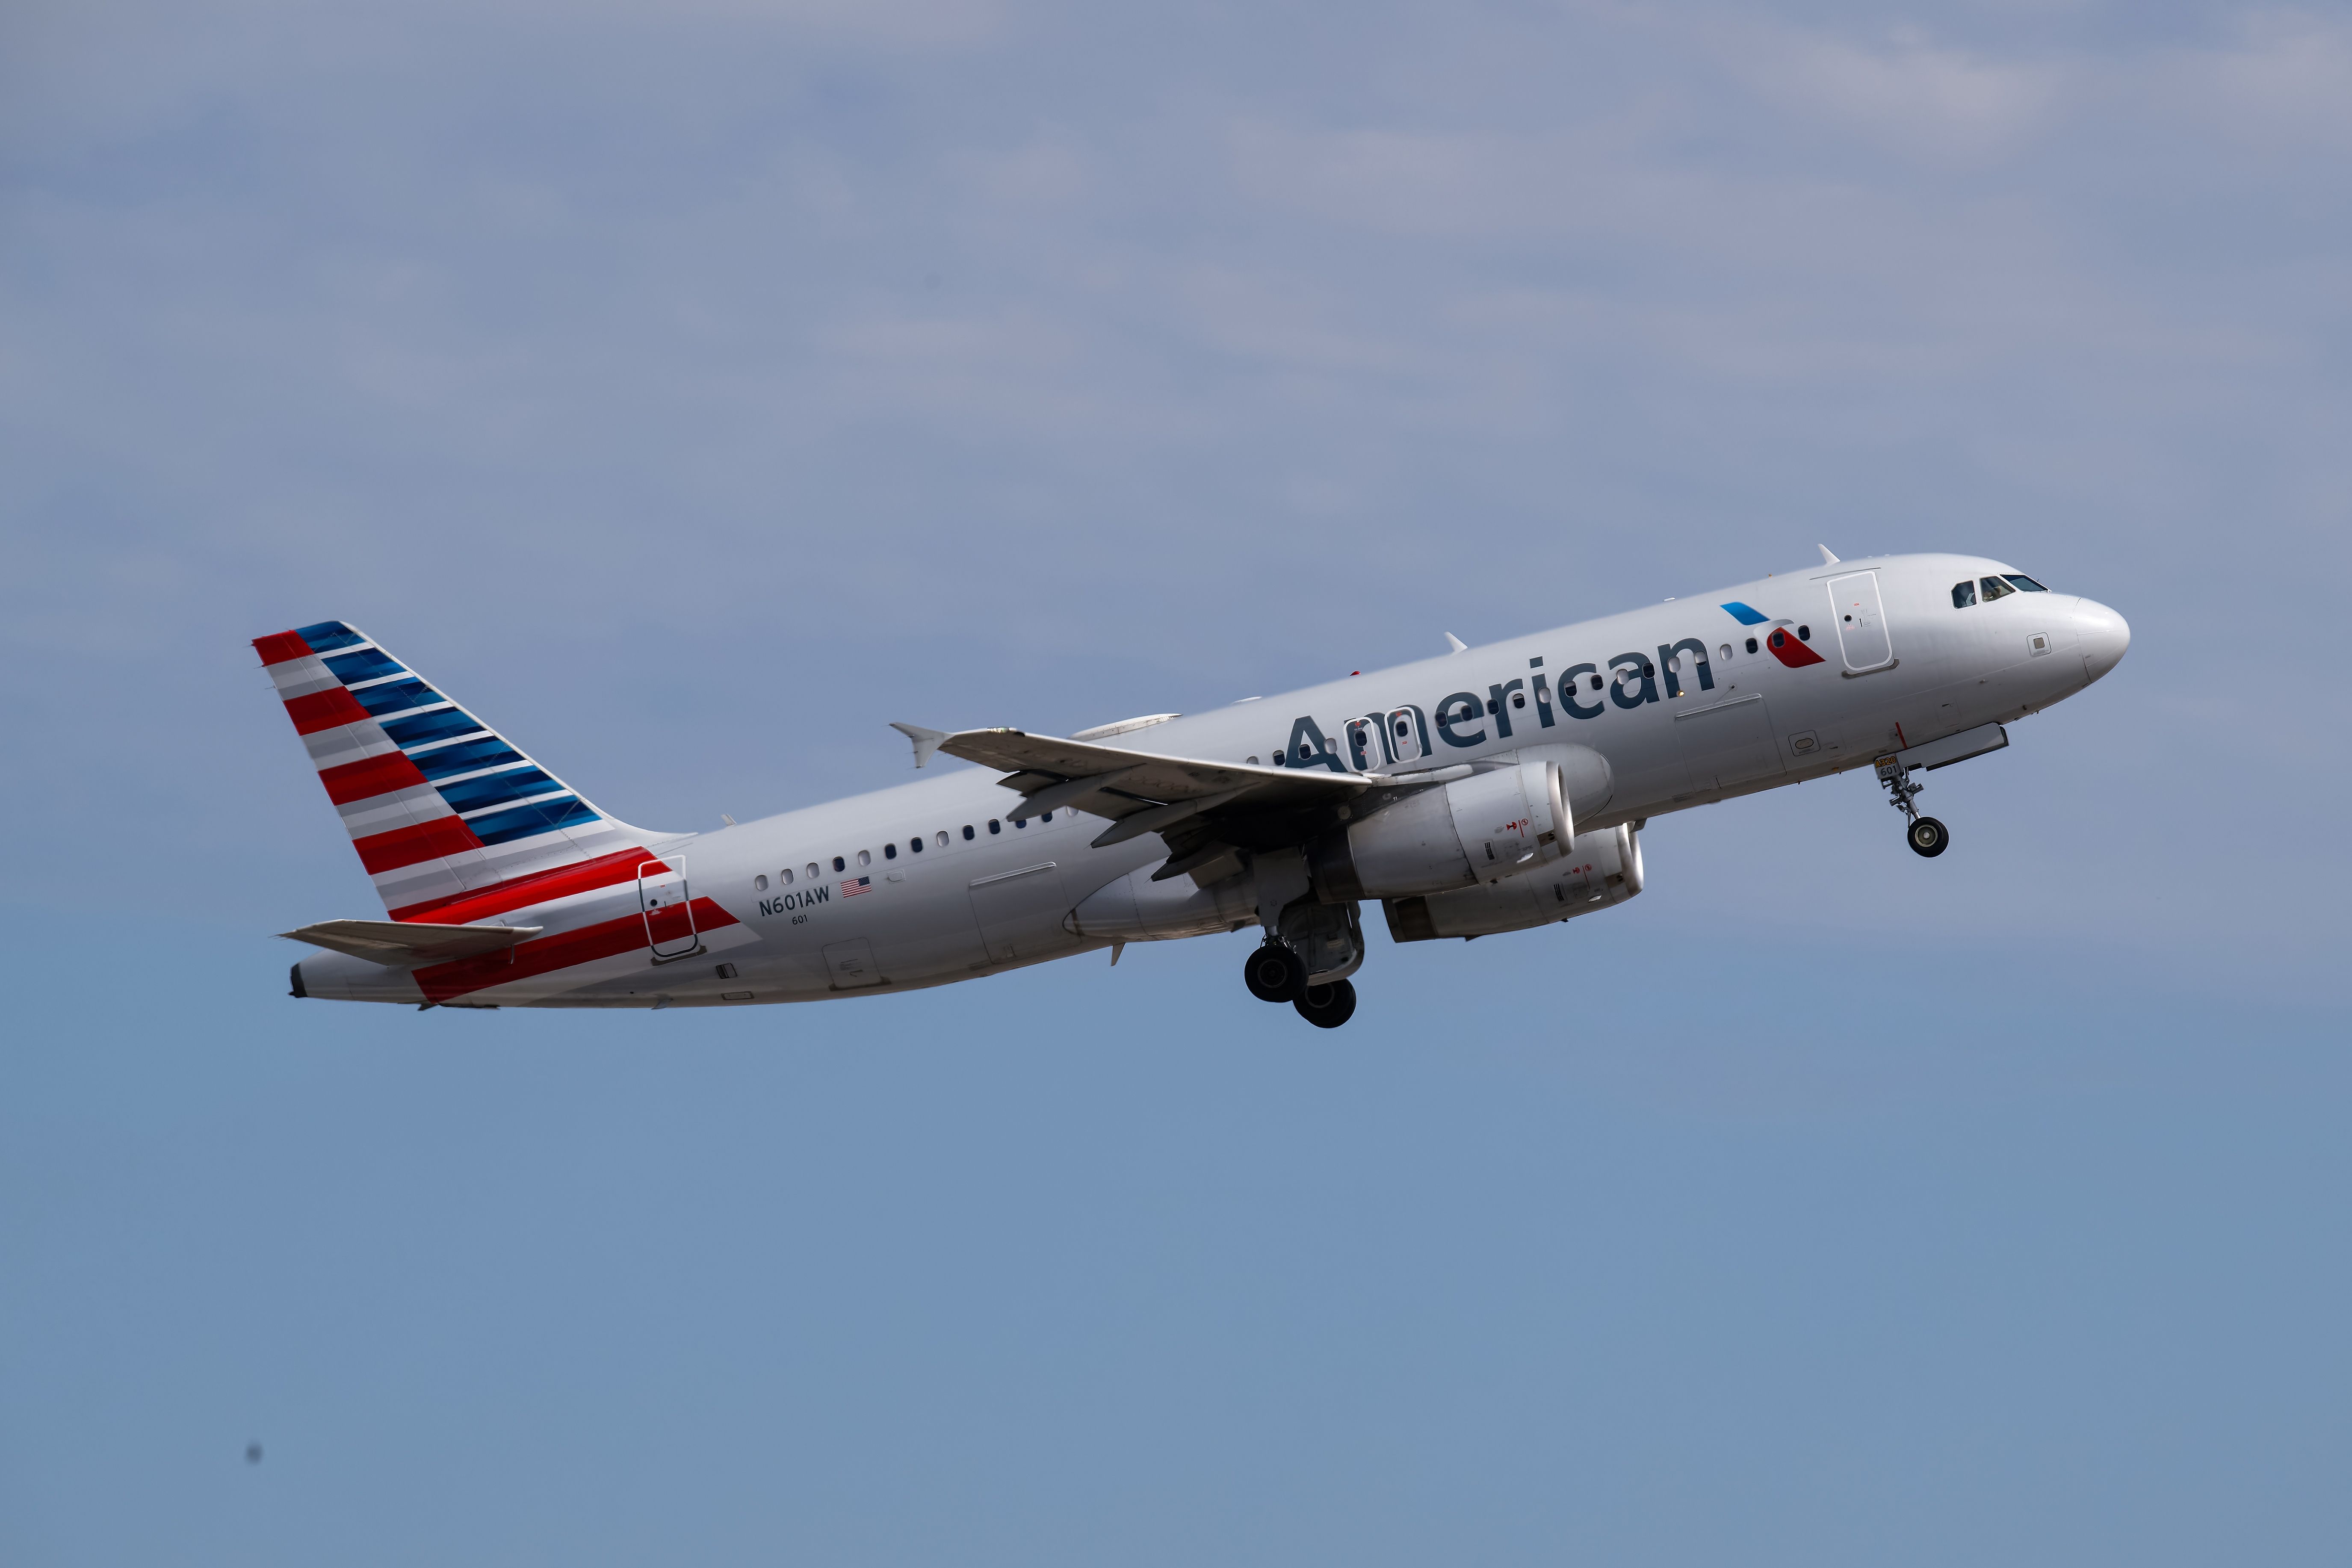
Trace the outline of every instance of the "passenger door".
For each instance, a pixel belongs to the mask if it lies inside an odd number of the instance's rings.
[[[1827,584],[1832,610],[1847,672],[1860,673],[1885,668],[1895,662],[1875,571],[1865,571],[1832,578]]]
[[[1064,893],[1056,863],[1051,860],[973,880],[969,886],[971,903],[989,958],[996,963],[1037,956],[1068,940],[1061,923],[1071,905]]]
[[[638,892],[647,944],[656,961],[688,956],[701,950],[691,908],[690,891],[683,865],[654,860],[641,863],[638,868]]]

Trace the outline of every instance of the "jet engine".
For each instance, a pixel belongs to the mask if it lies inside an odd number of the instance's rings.
[[[1410,795],[1354,823],[1324,834],[1307,846],[1308,868],[1317,896],[1325,903],[1397,898],[1505,881],[1559,859],[1559,838],[1572,832],[1571,795],[1584,810],[1605,805],[1612,787],[1607,762],[1582,745],[1530,747],[1504,765]]]
[[[1612,828],[1576,836],[1568,854],[1528,874],[1491,883],[1423,896],[1383,900],[1391,939],[1400,942],[1454,937],[1465,939],[1552,923],[1622,903],[1643,890],[1643,867],[1637,829],[1622,824]]]

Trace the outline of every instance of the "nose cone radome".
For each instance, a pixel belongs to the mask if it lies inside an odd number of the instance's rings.
[[[2131,640],[2130,629],[2125,619],[2113,609],[2086,598],[2079,600],[2074,616],[2080,646],[2089,680],[2095,681],[2116,668],[2126,651]]]

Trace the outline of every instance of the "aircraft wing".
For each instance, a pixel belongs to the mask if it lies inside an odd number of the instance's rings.
[[[1099,847],[1157,831],[1173,852],[1156,879],[1195,871],[1204,883],[1227,873],[1223,863],[1234,850],[1275,848],[1300,842],[1336,819],[1334,809],[1370,790],[1404,782],[1312,768],[1277,768],[1189,759],[1029,734],[1014,729],[978,729],[947,735],[899,725],[918,745],[1004,771],[1003,784],[1025,797],[1011,815],[1024,817],[1067,805],[1112,821],[1093,842]]]
[[[1266,767],[1187,759],[1033,735],[1013,729],[988,729],[951,734],[939,748],[951,754],[1014,774],[1007,783],[1025,795],[1036,795],[1055,784],[1097,777],[1111,798],[1100,803],[1113,807],[1094,815],[1124,816],[1115,804],[1120,795],[1154,803],[1170,803],[1244,792],[1255,804],[1294,805],[1334,803],[1359,795],[1370,785],[1359,778],[1318,769]],[[1083,803],[1086,795],[1067,795],[1065,798]]]
[[[543,927],[472,926],[386,921],[337,920],[307,926],[279,935],[394,968],[404,968],[499,952],[539,933]]]

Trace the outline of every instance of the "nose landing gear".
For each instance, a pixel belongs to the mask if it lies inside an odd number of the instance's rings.
[[[1878,779],[1892,796],[1890,803],[1908,818],[1905,839],[1914,852],[1924,858],[1934,858],[1943,853],[1949,844],[1948,831],[1938,819],[1918,814],[1914,801],[1924,786],[1911,780],[1909,767],[1901,762],[1898,754],[1891,753],[1877,757],[1875,766]]]

